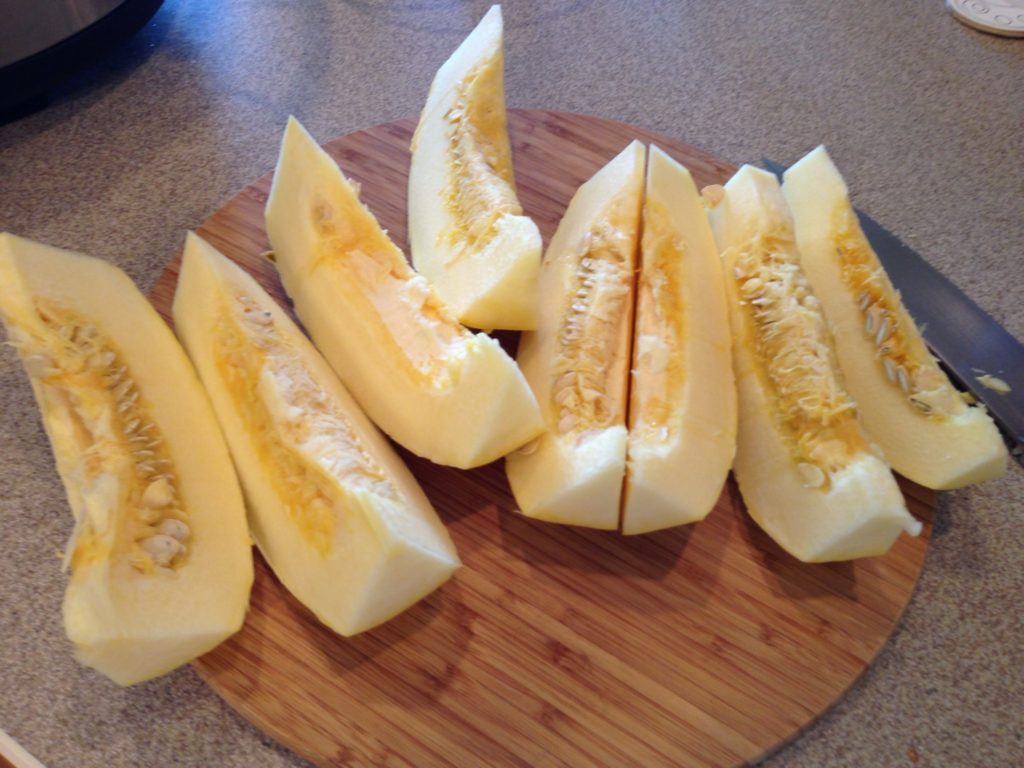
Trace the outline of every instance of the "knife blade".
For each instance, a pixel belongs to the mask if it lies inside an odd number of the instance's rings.
[[[862,230],[901,296],[907,310],[917,323],[928,346],[959,385],[970,392],[985,405],[1019,456],[1024,444],[1024,346],[919,254],[861,210],[855,208]],[[984,385],[978,378],[986,373],[1005,381],[1011,390],[1004,394]],[[763,158],[763,166],[781,179],[786,166]]]

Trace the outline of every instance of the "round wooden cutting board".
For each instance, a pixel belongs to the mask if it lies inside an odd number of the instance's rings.
[[[350,639],[333,634],[286,592],[259,556],[250,612],[243,630],[194,664],[210,685],[246,718],[290,748],[320,765],[455,766],[674,766],[733,765],[756,759],[802,731],[832,704],[872,662],[906,606],[925,558],[935,495],[901,480],[911,511],[926,524],[920,538],[901,537],[887,556],[849,563],[805,566],[784,553],[748,519],[731,479],[707,521],[636,538],[527,520],[516,512],[500,462],[469,472],[440,467],[402,452],[450,531],[465,565],[447,585],[384,626]],[[548,241],[575,189],[634,138],[657,144],[690,168],[699,186],[724,182],[734,167],[683,143],[617,122],[569,114],[514,109],[509,118],[520,200]],[[337,138],[325,147],[361,186],[363,199],[400,246],[406,248],[406,183],[413,118]],[[269,248],[262,219],[270,175],[249,186],[213,215],[198,232],[249,271],[286,304],[273,264],[260,255]],[[153,290],[154,303],[168,317],[179,265],[176,259]]]

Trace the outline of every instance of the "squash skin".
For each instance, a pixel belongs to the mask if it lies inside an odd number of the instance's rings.
[[[524,515],[552,522],[604,529],[618,529],[627,444],[626,414],[635,263],[638,244],[645,161],[644,145],[634,141],[577,190],[548,248],[541,270],[540,285],[541,297],[538,329],[521,335],[517,359],[543,411],[547,429],[534,443],[506,457],[506,472],[517,503]],[[560,433],[552,379],[557,377],[566,317],[574,301],[581,261],[594,232],[615,218],[609,231],[620,234],[624,241],[626,308],[617,327],[598,330],[612,335],[611,354],[605,361],[607,390],[603,393],[619,416],[607,425],[582,434]]]
[[[403,285],[424,280],[409,269],[400,251],[389,241],[339,168],[293,117],[289,120],[266,211],[266,222],[282,281],[313,341],[366,413],[382,430],[409,450],[438,464],[469,468],[488,463],[531,440],[544,428],[537,405],[522,374],[496,341],[483,334],[473,334],[458,326],[430,288],[421,300],[437,314],[438,322],[454,338],[452,355],[442,360],[432,359],[443,382],[418,375],[397,345],[412,342],[389,318],[383,317],[348,264],[352,251],[338,252],[318,234],[310,216],[324,205],[340,229],[372,240],[373,257],[381,260]],[[423,315],[396,309],[401,322],[415,325]]]
[[[736,450],[737,408],[725,287],[714,238],[695,185],[688,171],[653,144],[648,157],[640,272],[634,333],[627,472],[623,494],[622,533],[640,534],[704,519],[718,500]],[[667,350],[666,359],[657,363],[642,360],[646,347],[641,333],[675,333],[663,326],[677,323],[682,335]],[[666,390],[649,392],[650,396],[664,401],[666,412],[649,421],[644,379],[665,364]],[[655,294],[663,288],[665,296]]]
[[[725,186],[725,198],[713,211],[712,224],[722,258],[733,338],[734,368],[738,391],[739,417],[734,474],[751,517],[787,552],[805,562],[830,562],[884,554],[903,530],[915,536],[922,527],[906,510],[905,502],[887,464],[871,450],[860,451],[844,468],[830,476],[827,487],[806,487],[781,424],[774,391],[765,383],[762,368],[753,351],[754,339],[741,304],[736,262],[738,252],[764,233],[777,233],[791,241],[793,223],[774,175],[746,165]],[[871,447],[861,430],[859,440]]]
[[[942,418],[929,417],[915,410],[899,386],[888,380],[878,357],[877,346],[864,332],[864,317],[857,305],[857,298],[844,284],[836,248],[833,216],[840,210],[853,217],[846,184],[823,147],[818,147],[786,171],[783,189],[794,215],[796,237],[805,270],[832,325],[837,354],[849,390],[858,403],[864,424],[896,471],[923,486],[938,490],[953,489],[1003,476],[1009,457],[1000,434],[983,406],[965,407],[962,412]],[[915,324],[900,302],[894,313],[921,355],[931,358]],[[893,296],[898,296],[883,271],[883,280]],[[937,370],[947,386],[953,386],[943,372]],[[858,224],[856,234],[863,238]]]
[[[141,574],[121,558],[73,562],[63,607],[65,629],[78,660],[125,686],[161,675],[208,651],[239,629],[244,621],[253,574],[250,544],[241,492],[221,434],[201,384],[172,332],[125,274],[107,262],[44,245],[8,234],[0,234],[0,312],[11,334],[33,314],[32,297],[42,295],[86,318],[116,343],[173,459],[181,502],[191,529],[187,558],[172,574]],[[79,470],[79,458],[70,447],[67,425],[37,376],[29,375],[73,513],[81,526],[88,525],[104,502]],[[123,529],[126,510],[113,511],[115,537]]]
[[[254,539],[283,584],[327,626],[345,636],[355,635],[394,617],[444,583],[460,565],[453,544],[419,485],[383,436],[373,426],[300,330],[255,280],[195,234],[189,232],[174,307],[175,321],[184,343],[206,385],[223,428],[247,496]],[[358,444],[398,495],[395,499],[384,498],[354,484],[348,484],[342,472],[331,473],[307,447],[291,446],[292,453],[311,466],[321,467],[342,498],[343,509],[336,510],[333,533],[327,551],[320,551],[303,533],[270,479],[248,420],[227,385],[216,357],[217,325],[236,296],[244,296],[253,312],[265,313],[272,321],[273,332],[294,362],[287,376],[304,369],[334,414],[345,420]],[[274,377],[265,363],[259,375],[264,383]]]
[[[473,328],[523,330],[537,327],[538,278],[542,245],[537,225],[523,213],[515,194],[503,88],[503,40],[501,6],[493,6],[480,23],[436,73],[413,140],[408,191],[411,259],[416,269],[430,280],[459,321]],[[463,183],[470,199],[483,194],[489,202],[479,214],[493,218],[480,239],[459,228],[452,191]],[[498,215],[493,206],[499,202],[505,210]],[[473,190],[474,183],[488,188]]]

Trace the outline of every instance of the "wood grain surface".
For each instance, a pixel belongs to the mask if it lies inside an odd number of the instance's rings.
[[[886,557],[828,565],[803,565],[782,552],[746,515],[731,478],[710,518],[696,525],[638,537],[545,524],[517,515],[500,462],[469,472],[440,467],[402,452],[450,531],[465,565],[447,585],[385,626],[348,640],[329,631],[285,591],[259,556],[250,613],[242,631],[194,664],[210,685],[244,716],[292,750],[321,765],[452,766],[673,766],[734,765],[755,759],[800,733],[842,695],[878,654],[909,600],[926,554],[935,494],[901,479],[910,509],[926,526],[917,540],[902,536]],[[509,117],[519,198],[548,241],[575,188],[634,138],[656,143],[690,169],[699,185],[724,182],[734,167],[687,144],[624,124],[572,114],[513,109]],[[414,119],[406,119],[339,138],[324,145],[349,176],[361,183],[363,199],[403,249],[406,245],[406,181]],[[273,264],[260,255],[269,248],[262,221],[269,174],[229,201],[199,229],[200,234],[247,269],[286,304]],[[156,305],[168,317],[179,266],[176,258],[151,293]]]

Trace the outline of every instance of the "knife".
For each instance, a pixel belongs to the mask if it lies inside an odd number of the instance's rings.
[[[1024,346],[919,254],[861,210],[855,209],[865,235],[901,296],[905,306],[918,325],[928,345],[956,382],[983,403],[1002,430],[1019,461],[1024,448]],[[1009,392],[1001,393],[978,381],[985,373],[999,378],[1009,386]],[[763,166],[782,180],[785,166],[764,158]]]

